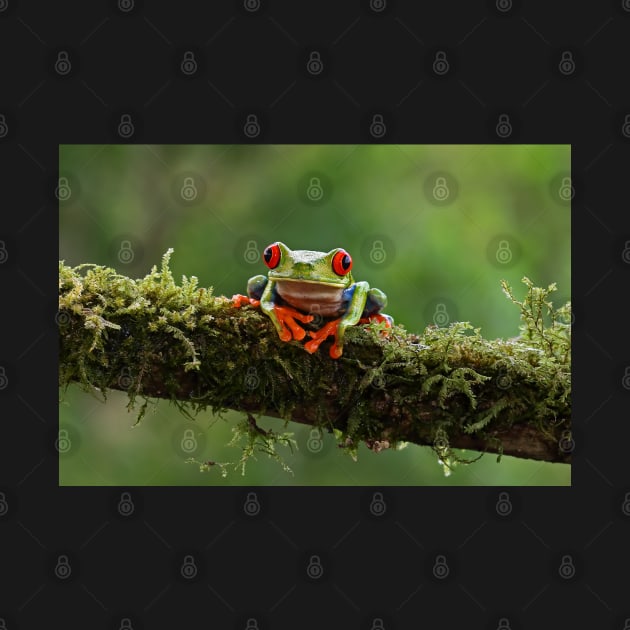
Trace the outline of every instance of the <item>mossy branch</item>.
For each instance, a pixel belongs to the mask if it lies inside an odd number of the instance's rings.
[[[282,418],[334,431],[342,447],[352,453],[361,441],[376,451],[410,442],[432,447],[445,464],[462,460],[452,449],[469,449],[553,462],[570,462],[572,447],[570,428],[570,303],[556,310],[548,297],[556,287],[536,288],[526,277],[527,295],[520,303],[506,282],[501,284],[507,296],[521,310],[521,334],[510,340],[487,340],[467,322],[453,323],[447,328],[428,327],[422,335],[410,334],[396,324],[386,337],[377,324],[347,328],[343,357],[331,360],[325,343],[314,356],[307,353],[300,342],[280,342],[270,320],[256,308],[234,308],[228,298],[212,296],[211,289],[198,288],[195,276],[176,284],[169,269],[170,250],[165,254],[160,271],[155,267],[144,279],[134,280],[118,274],[113,269],[87,264],[71,268],[59,262],[60,387],[75,382],[105,398],[108,388],[127,391],[133,408],[136,398],[146,398],[167,398],[191,415],[209,407],[214,412],[232,409]]]

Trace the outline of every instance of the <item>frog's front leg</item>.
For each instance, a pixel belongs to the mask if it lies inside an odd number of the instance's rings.
[[[254,307],[258,307],[260,304],[260,300],[265,288],[268,283],[268,278],[263,275],[258,275],[249,279],[248,282],[247,291],[248,295],[237,294],[233,295],[231,300],[234,307],[239,307],[249,304]]]
[[[266,286],[260,299],[261,310],[270,318],[276,329],[281,340],[286,342],[292,339],[301,340],[305,337],[306,331],[295,320],[305,323],[309,323],[315,318],[311,315],[307,315],[291,307],[279,305],[275,303],[275,282],[269,281]]]
[[[327,323],[318,330],[314,332],[308,332],[312,339],[304,345],[307,351],[311,353],[315,352],[321,343],[329,336],[334,335],[335,339],[329,353],[333,359],[337,359],[343,354],[343,341],[346,328],[358,323],[364,311],[368,295],[369,285],[367,282],[356,282],[352,288],[352,296],[342,317]]]
[[[368,295],[363,315],[359,322],[362,324],[373,322],[381,323],[384,322],[387,328],[391,328],[394,319],[390,316],[381,312],[387,306],[387,297],[384,292],[377,288],[372,288],[368,290]]]
[[[335,340],[330,350],[330,356],[333,358],[338,358],[342,355],[343,349],[343,341],[346,328],[357,324],[360,320],[365,308],[369,293],[369,284],[364,281],[356,282],[353,293],[347,309],[340,321],[335,336]]]

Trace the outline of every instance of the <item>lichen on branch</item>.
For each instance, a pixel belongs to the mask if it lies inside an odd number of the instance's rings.
[[[456,322],[445,328],[429,326],[418,336],[396,324],[385,337],[380,323],[348,328],[342,358],[331,360],[324,346],[311,356],[299,342],[281,342],[270,320],[254,307],[234,308],[226,296],[212,296],[212,289],[200,287],[195,276],[176,283],[169,268],[171,249],[163,257],[161,268],[154,267],[148,275],[135,281],[107,267],[85,264],[73,268],[59,262],[60,387],[75,383],[105,399],[109,388],[128,392],[130,409],[142,398],[138,419],[142,417],[148,398],[167,398],[191,416],[209,407],[214,413],[232,409],[300,422],[334,432],[340,446],[353,455],[362,441],[375,451],[400,447],[408,442],[432,447],[447,467],[464,458],[454,449],[468,449],[556,462],[570,462],[571,366],[570,302],[556,309],[550,299],[556,285],[540,288],[525,277],[526,295],[520,302],[507,282],[502,283],[503,290],[519,311],[520,335],[508,340],[487,340],[469,322]]]

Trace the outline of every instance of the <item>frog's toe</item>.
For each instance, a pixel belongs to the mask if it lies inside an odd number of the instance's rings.
[[[311,354],[315,353],[317,350],[321,342],[322,341],[318,339],[314,339],[305,343],[304,346],[305,350]]]
[[[384,323],[387,328],[391,328],[393,324],[393,318],[387,314],[373,314],[368,316],[361,319],[359,323],[372,323],[370,322],[379,323]]]
[[[307,335],[306,334],[305,330],[295,323],[294,322],[292,326],[289,322],[289,325],[292,331],[293,335],[293,339],[298,340],[298,341],[303,339]]]
[[[292,332],[283,324],[282,323],[281,328],[278,332],[279,337],[282,341],[287,342],[291,340],[293,335],[292,336]]]
[[[304,344],[304,348],[311,354],[317,351],[322,342],[326,339],[327,335],[323,334],[317,334],[321,332],[321,328],[320,331],[309,331],[310,340]]]
[[[341,345],[333,344],[330,349],[329,353],[332,359],[337,359],[341,357],[343,352],[343,348]]]
[[[258,307],[260,304],[260,300],[254,299],[244,295],[240,294],[236,294],[232,296],[231,301],[233,306],[239,308],[245,305],[250,305],[253,307]]]
[[[385,323],[387,328],[391,328],[393,323],[393,319],[391,316],[384,314],[378,314],[370,317],[370,321],[373,321],[379,323]]]
[[[246,304],[249,304],[249,299],[247,296],[240,294],[234,294],[231,299],[231,301],[233,306],[238,308]]]

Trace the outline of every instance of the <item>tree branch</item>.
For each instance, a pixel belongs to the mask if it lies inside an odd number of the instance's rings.
[[[375,451],[409,442],[433,447],[445,463],[460,457],[451,449],[469,449],[553,462],[570,462],[572,447],[570,428],[570,335],[567,327],[552,317],[551,326],[545,329],[533,309],[544,304],[549,292],[529,285],[530,301],[517,302],[505,284],[508,297],[522,308],[522,336],[516,339],[487,341],[467,323],[456,323],[446,328],[428,327],[421,336],[410,334],[397,325],[385,338],[375,325],[347,328],[343,356],[337,360],[329,358],[326,343],[313,356],[305,352],[302,342],[280,342],[270,320],[256,308],[234,308],[226,297],[213,297],[208,289],[198,288],[194,277],[176,285],[168,268],[169,250],[159,271],[155,267],[144,279],[132,280],[104,267],[84,265],[72,269],[60,262],[59,299],[60,361],[60,387],[76,382],[105,396],[108,389],[126,390],[132,406],[137,397],[169,399],[191,414],[209,407],[215,412],[230,409],[276,417],[336,431],[341,446],[352,451],[362,441]],[[528,328],[530,310],[533,329]]]

